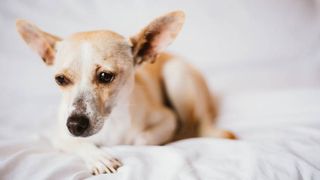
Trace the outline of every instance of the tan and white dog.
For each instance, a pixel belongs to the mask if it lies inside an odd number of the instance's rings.
[[[125,38],[114,32],[106,30],[76,33],[67,38],[63,39],[42,31],[34,25],[24,20],[20,20],[16,22],[17,29],[26,43],[39,54],[47,65],[53,68],[55,79],[63,94],[59,115],[58,133],[54,137],[54,145],[61,150],[79,155],[89,167],[93,174],[110,173],[114,172],[123,164],[118,160],[99,148],[101,146],[109,146],[122,144],[143,145],[159,145],[187,137],[210,136],[225,138],[235,138],[231,132],[214,128],[214,121],[216,114],[214,103],[204,79],[199,72],[180,58],[162,52],[175,38],[183,25],[185,17],[183,12],[176,11],[157,18],[136,35],[130,38]]]

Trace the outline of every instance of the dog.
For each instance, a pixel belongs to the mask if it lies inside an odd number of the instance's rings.
[[[162,51],[176,38],[184,23],[185,15],[183,11],[174,11],[157,18],[135,35],[130,38],[126,38],[114,32],[105,30],[76,33],[64,39],[43,31],[31,23],[25,20],[16,20],[16,27],[22,38],[34,51],[38,53],[46,65],[53,69],[55,81],[60,88],[63,95],[59,111],[57,133],[52,140],[54,147],[63,151],[76,154],[81,157],[94,175],[116,172],[122,165],[121,161],[102,150],[98,147],[124,144],[129,145],[161,145],[184,138],[209,136],[213,137],[235,139],[234,133],[216,128],[214,120],[217,113],[214,100],[202,75],[192,66],[179,57]]]

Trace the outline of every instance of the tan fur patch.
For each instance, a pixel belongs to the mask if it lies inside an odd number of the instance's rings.
[[[145,61],[153,62],[161,51],[163,51],[175,38],[180,31],[184,22],[185,16],[183,12],[179,11],[167,14],[158,18],[153,21],[138,34],[130,39],[133,45],[133,55],[135,59],[135,64],[140,64]]]
[[[61,40],[61,39],[55,36],[42,31],[34,25],[24,20],[17,20],[16,25],[17,29],[21,36],[28,45],[35,51],[39,54],[44,62],[49,65],[52,65],[55,57],[55,46],[56,42]]]

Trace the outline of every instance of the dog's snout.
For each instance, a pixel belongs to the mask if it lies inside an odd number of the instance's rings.
[[[83,134],[89,126],[89,118],[85,115],[73,115],[69,117],[67,121],[67,125],[69,132],[75,136],[79,136],[83,135]]]

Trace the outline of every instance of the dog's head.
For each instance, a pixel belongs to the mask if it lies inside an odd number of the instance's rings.
[[[58,37],[45,32],[41,30],[34,25],[24,20],[18,20],[16,23],[17,29],[26,43],[41,56],[42,60],[49,66],[53,67],[55,80],[60,87],[63,93],[62,113],[67,127],[72,135],[77,136],[86,137],[95,134],[101,129],[116,105],[129,97],[134,83],[134,71],[136,66],[147,61],[152,62],[162,50],[172,42],[182,27],[184,20],[184,12],[176,11],[160,17],[154,20],[139,33],[137,35],[127,39],[116,33],[109,31],[97,31],[76,33],[64,39]]]

